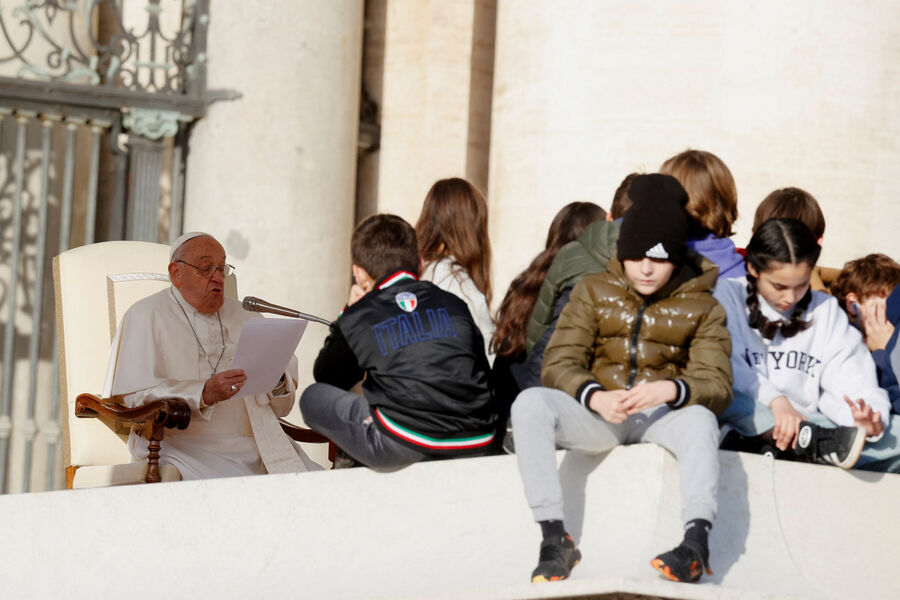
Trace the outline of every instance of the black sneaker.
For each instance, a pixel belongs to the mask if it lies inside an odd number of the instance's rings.
[[[720,449],[736,451],[757,454],[774,458],[780,458],[780,452],[772,443],[764,441],[760,436],[750,437],[742,436],[728,425],[724,425],[720,431]]]
[[[502,448],[505,453],[510,455],[515,454],[515,448],[514,439],[511,422],[508,422],[504,434],[502,444]]]
[[[539,563],[532,574],[532,582],[543,582],[563,580],[569,577],[572,568],[580,562],[581,554],[570,535],[567,534],[563,536],[545,537],[540,546]]]
[[[362,467],[363,465],[339,447],[337,447],[335,453],[335,458],[333,462],[333,469],[338,469]]]
[[[799,429],[796,447],[796,453],[801,457],[813,462],[833,465],[845,469],[850,469],[856,464],[865,443],[866,434],[864,428],[853,426],[823,427],[807,422],[801,422]]]
[[[662,554],[653,559],[650,564],[668,579],[678,582],[695,583],[699,581],[704,570],[709,575],[713,574],[708,565],[708,551],[691,542],[685,540],[677,547],[672,550]]]

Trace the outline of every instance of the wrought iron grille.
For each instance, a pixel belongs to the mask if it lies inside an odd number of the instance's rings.
[[[77,245],[112,239],[136,239],[165,242],[181,234],[184,157],[192,121],[203,116],[210,101],[240,97],[231,91],[210,92],[205,89],[208,0],[0,0],[0,301],[0,492],[51,489],[60,484],[59,447],[59,399],[49,262],[54,255]]]
[[[127,26],[124,20],[123,5],[119,0],[23,0],[22,4],[0,12],[0,29],[10,54],[0,57],[0,64],[11,63],[18,66],[17,77],[48,81],[120,88],[134,91],[169,94],[183,94],[191,91],[191,84],[201,78],[205,56],[195,43],[195,21],[205,28],[209,15],[199,10],[197,0],[184,2],[177,28],[166,32],[161,19],[163,12],[162,0],[148,0],[143,9],[146,14],[146,23],[139,29]],[[64,21],[64,27],[57,26],[57,21]],[[139,6],[136,1],[129,6]]]

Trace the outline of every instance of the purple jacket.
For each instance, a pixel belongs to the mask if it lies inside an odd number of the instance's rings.
[[[746,275],[744,257],[737,253],[734,243],[729,238],[718,238],[709,232],[705,237],[688,240],[686,245],[719,266],[719,279],[741,277]]]

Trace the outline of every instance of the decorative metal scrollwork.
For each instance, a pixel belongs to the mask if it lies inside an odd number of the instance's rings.
[[[143,21],[144,16],[131,12],[141,5],[135,0],[127,2],[129,13],[125,15],[122,0],[18,0],[18,5],[0,1],[0,35],[11,53],[6,55],[0,43],[0,69],[9,64],[18,65],[16,76],[21,78],[122,88],[132,91],[181,95],[190,91],[190,84],[204,67],[205,55],[194,44],[199,28],[205,28],[209,17],[201,12],[197,0],[148,0],[140,9],[147,14],[143,32],[135,32],[140,26],[128,27],[136,20]],[[177,8],[181,10],[178,15],[170,15]]]

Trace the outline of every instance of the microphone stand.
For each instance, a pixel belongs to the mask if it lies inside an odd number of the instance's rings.
[[[256,312],[261,312],[302,319],[323,324],[323,325],[330,326],[332,322],[317,316],[270,303],[257,297],[249,296],[245,296],[241,304],[245,310]]]

